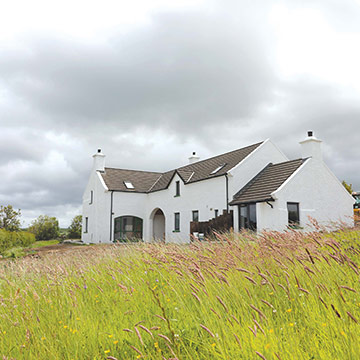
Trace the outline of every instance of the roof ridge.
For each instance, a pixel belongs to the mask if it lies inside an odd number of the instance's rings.
[[[151,186],[148,191],[148,192],[152,192],[151,191],[161,178],[163,175],[162,173],[157,179]]]
[[[105,169],[119,170],[124,171],[128,171],[141,172],[146,173],[159,174],[163,175],[165,173],[163,172],[149,171],[143,170],[127,169],[121,168],[109,167],[105,167]]]
[[[223,176],[232,168],[260,146],[264,142],[260,142],[237,149],[221,154],[190,164],[184,165],[174,169],[163,172],[126,169],[111,167],[104,167],[109,176],[109,180],[113,185],[114,188],[122,189],[122,185],[117,183],[123,178],[132,177],[135,182],[138,182],[138,186],[141,185],[145,192],[149,193],[155,191],[166,189],[176,174],[180,177],[185,184],[189,184],[195,182],[210,179],[219,176]],[[213,174],[214,169],[218,167],[220,163],[225,165],[220,171]],[[104,173],[103,177],[107,175]],[[108,188],[112,187],[110,184]]]
[[[281,165],[288,163],[299,161],[301,160],[302,161],[306,160],[306,158],[296,158],[298,159],[294,159],[280,162],[281,163],[276,163],[272,164],[272,166]]]
[[[240,148],[210,157],[196,162],[195,163],[183,165],[179,167],[168,170],[163,172],[151,171],[142,170],[128,169],[113,167],[106,166],[105,169],[121,170],[126,171],[133,171],[149,173],[163,174],[181,169],[183,169],[191,165],[198,164],[221,156],[226,155],[233,153],[237,151],[243,150],[253,146],[262,144],[265,141],[261,141],[261,142],[256,143]]]
[[[262,142],[252,144],[247,146],[230,151],[220,154],[214,156],[201,160],[195,162],[191,164],[187,164],[182,166],[175,169],[173,170],[177,170],[182,169],[186,167],[204,162],[210,160],[214,159],[214,158],[233,153],[237,151],[246,149],[253,146],[262,144],[265,141],[260,141]]]

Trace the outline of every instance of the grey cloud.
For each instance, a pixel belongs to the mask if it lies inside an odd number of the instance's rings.
[[[163,171],[185,164],[190,151],[197,151],[203,158],[232,150],[269,137],[292,159],[301,156],[298,141],[302,140],[308,130],[314,130],[317,136],[324,140],[325,159],[337,176],[350,182],[360,190],[359,159],[360,147],[356,132],[360,111],[357,97],[344,95],[338,85],[304,78],[285,81],[279,77],[274,66],[274,39],[267,21],[269,1],[227,1],[223,3],[214,2],[213,11],[156,14],[149,25],[124,35],[115,32],[101,43],[81,43],[51,35],[30,34],[17,51],[0,50],[0,86],[6,95],[0,98],[0,203],[10,203],[23,210],[26,221],[42,213],[53,214],[61,218],[64,227],[79,209],[82,193],[87,181],[92,161],[91,156],[100,146],[107,155],[107,165],[148,170]],[[334,10],[320,10],[329,17],[334,16]],[[317,1],[316,7],[323,9],[325,2]],[[352,1],[346,1],[346,9],[351,9]],[[336,7],[340,3],[334,0],[332,4]],[[295,0],[290,4],[300,4]]]
[[[344,94],[341,88],[333,84],[316,81],[307,78],[285,83],[283,81],[279,90],[280,94],[277,101],[278,109],[276,114],[280,117],[273,119],[276,130],[267,131],[274,140],[290,157],[295,158],[300,156],[300,147],[295,144],[306,136],[306,130],[313,130],[316,136],[323,140],[324,159],[337,176],[353,184],[355,188],[360,188],[360,172],[356,171],[360,166],[360,160],[358,155],[360,151],[359,133],[360,105],[358,101],[354,101],[353,94]]]
[[[359,25],[360,11],[359,2],[356,0],[293,0],[289,2],[289,0],[280,0],[279,2],[287,6],[291,6],[295,5],[298,8],[304,8],[309,7],[321,13],[331,24],[335,29],[341,32],[348,31],[359,31]]]
[[[274,74],[265,52],[266,34],[255,27],[246,16],[228,20],[224,17],[199,13],[164,14],[154,17],[153,24],[126,37],[115,36],[109,41],[98,46],[90,47],[57,39],[45,40],[30,43],[30,48],[18,53],[2,56],[0,75],[14,94],[28,101],[35,110],[47,113],[54,123],[60,118],[62,123],[67,123],[80,129],[95,123],[113,123],[126,129],[145,124],[191,134],[194,126],[200,127],[204,124],[246,116],[256,110],[260,104],[271,98],[271,84],[274,80]]]

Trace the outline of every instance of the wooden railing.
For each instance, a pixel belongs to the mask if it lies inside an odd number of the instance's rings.
[[[193,222],[195,221],[190,222],[190,226],[191,240],[197,239],[201,240],[206,237],[211,237],[214,231],[217,232],[222,232],[229,231],[233,226],[233,209],[229,212],[223,209],[223,214],[208,221],[202,222]]]

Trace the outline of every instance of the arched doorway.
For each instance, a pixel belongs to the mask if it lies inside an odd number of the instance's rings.
[[[154,241],[157,242],[161,241],[165,241],[165,216],[162,210],[158,208],[154,210],[152,220],[152,236]]]

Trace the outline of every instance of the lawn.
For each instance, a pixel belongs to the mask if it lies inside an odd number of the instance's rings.
[[[32,244],[31,244],[29,248],[39,248],[41,247],[55,245],[60,243],[60,241],[55,239],[53,240],[51,240],[37,241]]]
[[[0,266],[0,355],[7,359],[233,359],[359,359],[360,293],[359,274],[360,232],[344,230],[333,233],[266,233],[255,239],[253,235],[245,233],[241,235],[227,234],[219,236],[217,241],[196,243],[186,246],[150,244],[99,246],[81,248],[73,252],[47,254],[38,258],[27,258],[2,262]]]

